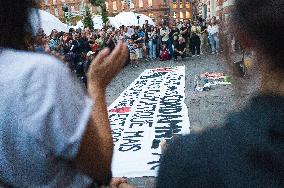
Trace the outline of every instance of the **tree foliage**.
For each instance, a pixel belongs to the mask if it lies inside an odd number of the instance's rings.
[[[92,5],[94,6],[101,7],[102,12],[101,13],[102,18],[104,25],[105,23],[105,26],[108,21],[108,14],[106,9],[105,0],[89,0]]]
[[[94,25],[92,18],[92,14],[91,13],[90,8],[89,6],[85,6],[85,12],[83,20],[83,23],[85,28],[88,27],[91,29],[93,29]]]

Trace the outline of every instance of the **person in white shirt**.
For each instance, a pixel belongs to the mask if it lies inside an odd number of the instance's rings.
[[[108,48],[102,51],[91,64],[88,74],[88,94],[84,92],[67,67],[60,61],[47,55],[24,51],[28,48],[26,41],[32,32],[31,24],[29,20],[30,12],[30,7],[34,6],[35,0],[12,0],[10,1],[0,1],[0,18],[5,17],[5,22],[0,21],[0,79],[0,182],[8,186],[15,187],[89,187],[95,184],[102,185],[109,185],[111,178],[111,164],[113,152],[113,145],[105,98],[106,87],[122,68],[128,56],[127,46],[120,42],[111,54]],[[125,184],[124,180],[115,181],[115,185]]]
[[[161,29],[160,30],[160,34],[162,38],[162,42],[163,44],[167,44],[169,39],[169,34],[170,32],[168,27],[164,25],[163,25]]]
[[[207,29],[209,37],[211,48],[211,50],[212,54],[219,53],[220,48],[219,45],[219,28],[217,24],[215,19],[211,19],[209,26],[208,24],[208,29]]]

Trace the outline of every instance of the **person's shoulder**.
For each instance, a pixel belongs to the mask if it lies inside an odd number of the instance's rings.
[[[27,51],[13,50],[7,50],[2,57],[9,61],[14,63],[12,64],[15,66],[19,66],[24,70],[30,69],[34,72],[39,71],[43,71],[48,72],[50,71],[54,73],[56,70],[60,70],[65,69],[65,65],[58,59],[54,57],[47,54],[31,52]]]

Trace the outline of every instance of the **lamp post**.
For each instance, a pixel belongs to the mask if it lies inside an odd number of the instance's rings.
[[[68,26],[70,26],[70,15],[68,6],[65,4],[63,4],[62,9],[64,13],[64,16]]]

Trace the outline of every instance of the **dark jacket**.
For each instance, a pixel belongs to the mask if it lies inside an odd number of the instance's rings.
[[[248,106],[239,112],[231,114],[222,128],[209,129],[200,134],[186,136],[176,140],[166,151],[161,163],[157,184],[157,188],[171,188],[176,187],[180,188],[203,187],[284,187],[284,96],[258,96],[253,98]]]

